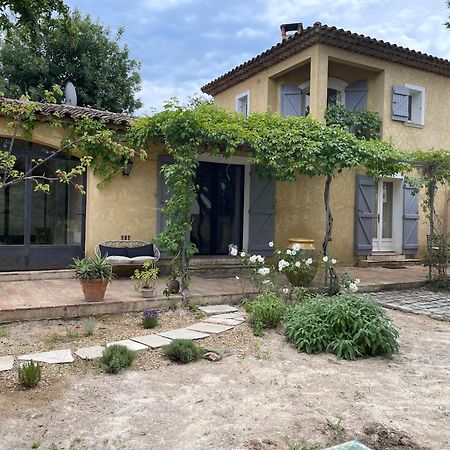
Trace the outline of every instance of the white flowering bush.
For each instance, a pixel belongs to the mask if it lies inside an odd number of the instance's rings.
[[[250,269],[250,280],[258,289],[271,290],[276,290],[277,287],[275,282],[278,274],[285,275],[293,287],[306,287],[310,285],[316,274],[319,266],[319,262],[317,258],[312,258],[301,249],[300,244],[296,243],[291,248],[285,249],[279,249],[275,246],[274,242],[270,242],[268,246],[274,249],[274,263],[270,264],[266,262],[266,258],[260,255],[251,255],[243,251],[239,252],[235,246],[230,245],[230,256],[240,256],[242,264]]]
[[[243,265],[245,265],[249,270],[249,277],[251,282],[256,286],[258,290],[265,289],[263,290],[269,289],[273,290],[274,286],[274,276],[275,274],[272,265],[266,263],[266,259],[261,255],[251,255],[243,251],[239,252],[233,247],[230,251],[231,256],[239,256]]]
[[[275,255],[276,254],[278,261],[276,267],[277,271],[285,275],[293,287],[306,287],[310,285],[316,274],[319,266],[319,261],[315,258],[310,257],[305,251],[301,249],[300,244],[296,243],[291,248],[285,249],[276,249]]]
[[[348,273],[346,271],[342,276],[339,284],[342,291],[347,292],[356,293],[359,289],[358,284],[359,286],[360,281],[358,278],[354,278],[350,277]]]

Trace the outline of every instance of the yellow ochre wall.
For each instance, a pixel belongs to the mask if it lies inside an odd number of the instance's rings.
[[[235,111],[235,95],[250,89],[250,112],[279,111],[280,99],[279,88],[282,83],[301,83],[310,79],[310,74],[318,74],[324,79],[324,70],[328,70],[328,76],[344,80],[348,83],[362,79],[368,79],[368,109],[379,112],[382,119],[382,138],[392,140],[397,147],[405,151],[436,149],[450,149],[450,79],[446,77],[320,44],[318,44],[285,60],[218,94],[215,98],[215,103],[229,110]],[[325,222],[323,202],[323,179],[300,176],[295,183],[277,183],[275,238],[280,245],[284,245],[290,237],[314,238],[319,249],[323,238]],[[330,247],[330,252],[343,263],[350,264],[355,261],[354,252],[355,171],[347,171],[335,178],[331,190],[331,201],[334,220],[333,240]],[[425,87],[425,126],[418,128],[391,120],[392,85],[402,85],[406,83]],[[436,199],[437,212],[442,219],[443,232],[446,225],[446,188],[440,187]],[[426,245],[427,225],[421,207],[419,207],[419,244],[422,249]],[[312,116],[320,119],[321,114],[317,112]]]
[[[156,233],[157,173],[156,158],[162,149],[152,145],[147,161],[135,160],[129,177],[118,174],[110,184],[100,189],[96,186],[101,179],[93,175],[92,170],[88,170],[87,181],[86,210],[86,224],[85,247],[87,255],[92,255],[96,244],[104,240],[120,239],[122,234],[130,235],[131,239],[151,241]],[[39,123],[33,132],[31,141],[53,148],[59,148],[61,142],[67,135],[67,131],[61,128],[54,128],[45,123]],[[11,131],[6,127],[7,122],[4,118],[0,118],[0,137],[11,137]],[[18,139],[23,137],[17,135]]]

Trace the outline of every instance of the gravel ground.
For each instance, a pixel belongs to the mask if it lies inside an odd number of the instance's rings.
[[[73,353],[79,348],[96,345],[104,345],[109,342],[125,339],[130,337],[155,333],[161,331],[184,327],[202,320],[203,315],[192,312],[185,308],[180,308],[174,311],[169,310],[162,313],[159,318],[157,327],[147,330],[141,326],[142,313],[133,313],[101,316],[96,318],[96,328],[93,335],[87,337],[84,332],[83,319],[71,320],[46,320],[8,324],[1,327],[0,348],[0,356],[13,355],[17,356],[30,353],[66,348],[70,348]],[[85,374],[101,372],[98,362],[80,360],[74,353],[75,360],[73,364],[65,364],[53,365],[42,364],[44,372],[42,386],[49,386],[59,379],[65,380],[70,374]],[[246,352],[251,332],[246,326],[241,326],[235,329],[201,340],[201,345],[210,348],[221,347],[229,349],[236,355]],[[139,351],[133,366],[137,369],[151,369],[171,365],[158,351]],[[0,372],[0,393],[21,390],[17,382],[17,370]]]
[[[0,449],[10,450],[31,448],[33,442],[42,449],[128,449],[183,450],[187,449],[256,450],[292,449],[295,442],[302,449],[323,448],[336,443],[357,438],[374,450],[450,450],[450,323],[435,321],[427,317],[388,311],[400,333],[400,352],[391,359],[371,358],[351,362],[338,360],[330,354],[310,355],[298,353],[275,331],[262,338],[255,338],[246,324],[202,342],[206,345],[230,348],[235,354],[216,363],[202,361],[182,366],[165,362],[156,351],[141,352],[135,368],[116,375],[101,374],[96,367],[82,362],[69,366],[44,366],[44,381],[34,390],[22,391],[11,381],[1,377],[0,414],[2,421]],[[98,332],[88,342],[100,342],[106,337],[124,337],[139,331],[138,316],[128,315],[100,319]],[[11,325],[7,327],[8,338],[27,335],[28,343],[42,349],[32,336],[45,335],[74,321],[62,323],[46,322]],[[164,315],[161,321],[179,326],[197,319],[189,313],[180,311]],[[100,338],[101,325],[105,327],[105,335]]]

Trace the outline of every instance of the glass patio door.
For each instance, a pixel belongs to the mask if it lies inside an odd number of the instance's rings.
[[[387,251],[393,251],[393,191],[394,193],[393,182],[380,180],[375,182],[373,192],[373,212],[372,234],[373,250],[374,252]]]
[[[84,256],[85,196],[71,186],[63,183],[54,183],[49,193],[34,190],[34,181],[28,180],[0,190],[0,271],[57,269],[68,267],[72,262],[72,258]],[[17,158],[16,168],[25,173],[32,167],[32,160],[40,158],[44,159],[51,154],[52,150],[29,142],[15,141],[14,152]],[[69,172],[79,161],[65,155],[56,155],[34,171],[33,175],[44,176],[53,176],[58,168]],[[77,182],[85,185],[85,178],[81,177]],[[0,145],[8,145],[7,141],[2,139]]]

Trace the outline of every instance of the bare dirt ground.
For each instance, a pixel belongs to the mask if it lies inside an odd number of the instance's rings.
[[[136,370],[130,370],[118,375],[101,374],[95,365],[80,363],[62,368],[55,374],[49,366],[44,367],[43,376],[51,380],[30,391],[21,391],[7,378],[0,378],[3,387],[0,394],[0,448],[8,450],[32,448],[33,443],[41,449],[222,449],[272,450],[289,448],[287,442],[299,445],[298,449],[324,448],[332,444],[357,438],[375,450],[450,449],[450,323],[436,321],[425,317],[389,311],[400,332],[401,351],[391,359],[362,359],[355,362],[341,361],[330,355],[310,355],[300,354],[283,341],[283,337],[273,332],[262,338],[254,338],[245,324],[204,344],[233,348],[234,355],[216,363],[202,361],[182,366],[164,362],[157,352],[152,352],[159,363],[149,362],[140,354]],[[6,331],[13,334],[19,325],[11,325]]]

